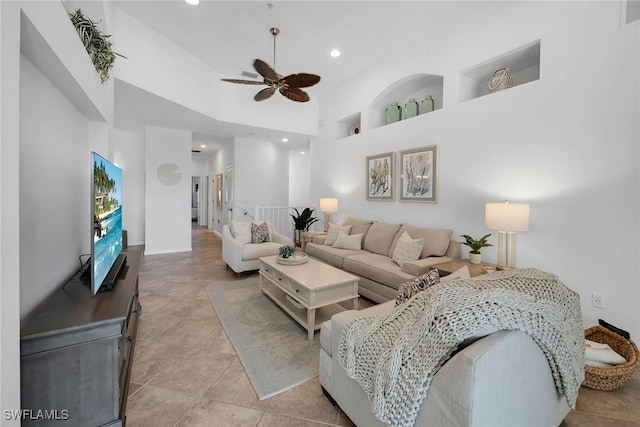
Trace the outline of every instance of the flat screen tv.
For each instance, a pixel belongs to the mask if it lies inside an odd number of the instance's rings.
[[[100,291],[113,289],[118,278],[120,271],[126,260],[126,255],[121,253],[123,245],[122,232],[122,172],[120,168],[98,154],[92,151],[93,166],[92,171],[92,191],[91,210],[93,215],[90,265],[91,273],[91,292],[92,298]]]

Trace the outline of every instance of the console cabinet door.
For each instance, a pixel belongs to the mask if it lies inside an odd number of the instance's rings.
[[[22,385],[21,389],[22,409],[33,411],[31,416],[22,421],[22,426],[100,426],[110,423],[119,418],[119,406],[118,343],[119,337],[110,337],[23,356],[21,364]],[[39,411],[51,411],[51,420],[38,419]],[[68,416],[67,420],[61,419],[66,409]]]

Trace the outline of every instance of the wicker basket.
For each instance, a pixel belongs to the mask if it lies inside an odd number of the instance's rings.
[[[617,389],[626,383],[631,377],[636,368],[640,365],[640,353],[635,343],[599,325],[593,326],[585,330],[585,338],[592,341],[607,344],[615,351],[627,360],[627,363],[609,368],[605,368],[585,365],[584,369],[585,373],[585,378],[582,385],[593,389],[606,391]]]

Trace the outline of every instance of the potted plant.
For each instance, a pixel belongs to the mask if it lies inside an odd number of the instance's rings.
[[[70,13],[69,16],[96,70],[99,74],[102,83],[105,83],[110,77],[110,73],[114,63],[116,55],[126,59],[126,57],[112,50],[112,44],[109,39],[110,35],[103,34],[98,27],[99,21],[94,21],[84,16],[79,8],[74,13]]]
[[[281,258],[286,259],[290,257],[294,254],[295,250],[294,246],[287,245],[285,246],[281,246],[279,250],[279,254]]]
[[[301,231],[308,231],[310,226],[314,223],[318,221],[318,218],[312,216],[314,210],[306,207],[301,213],[294,207],[295,215],[291,214],[289,215],[293,218],[295,230],[295,237],[296,245],[299,245],[301,241],[300,236]]]
[[[491,234],[490,233],[478,239],[475,239],[468,235],[461,235],[466,240],[461,243],[468,246],[471,248],[470,255],[470,262],[473,264],[481,264],[481,254],[480,250],[484,247],[494,246],[486,241]]]

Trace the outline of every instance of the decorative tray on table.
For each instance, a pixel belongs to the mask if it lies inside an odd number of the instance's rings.
[[[305,253],[294,253],[294,254],[287,258],[282,258],[281,256],[277,256],[277,263],[285,265],[297,265],[305,263],[308,261],[308,255]]]

